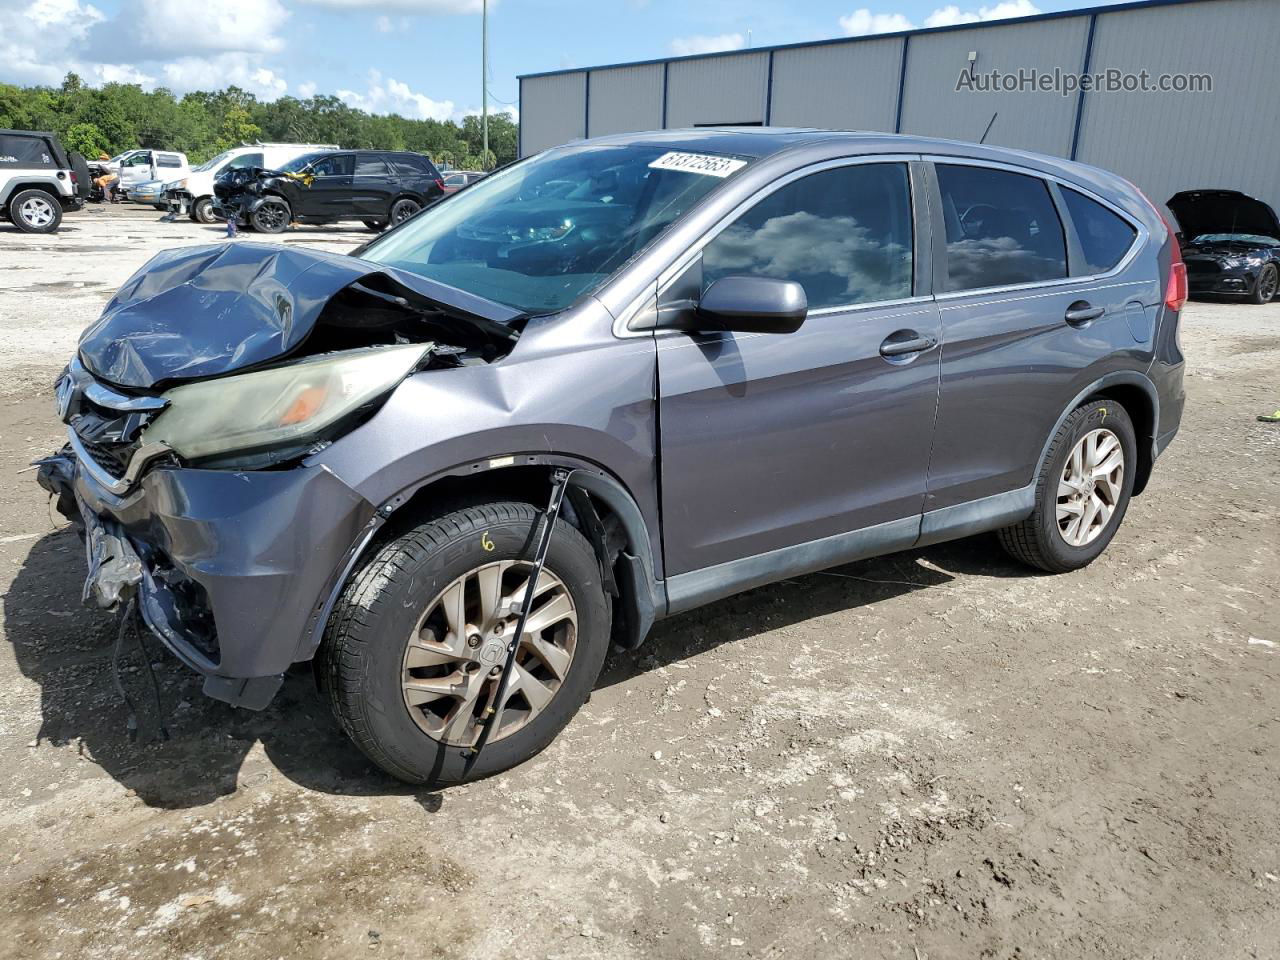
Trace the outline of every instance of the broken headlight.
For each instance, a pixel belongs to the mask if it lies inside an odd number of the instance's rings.
[[[184,459],[192,460],[230,453],[304,443],[319,438],[341,420],[390,391],[415,368],[431,347],[429,343],[346,351],[305,359],[285,366],[174,387],[163,395],[170,405],[143,431],[142,443],[163,442]]]

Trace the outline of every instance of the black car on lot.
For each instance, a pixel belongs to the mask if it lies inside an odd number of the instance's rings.
[[[279,170],[247,169],[232,170],[215,181],[216,213],[267,234],[285,230],[291,222],[326,223],[357,219],[376,232],[404,221],[445,194],[441,174],[427,156],[407,151],[323,151],[305,154],[289,162]]]
[[[1280,288],[1280,221],[1272,207],[1264,202],[1234,190],[1203,189],[1179,192],[1166,203],[1182,227],[1182,251],[1191,294],[1219,294],[1243,296],[1254,304],[1265,304],[1275,298]]]

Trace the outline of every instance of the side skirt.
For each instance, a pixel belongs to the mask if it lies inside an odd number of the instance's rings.
[[[925,546],[993,530],[1025,519],[1034,509],[1035,483],[1016,490],[898,520],[757,555],[670,577],[665,581],[668,617],[756,587],[850,562],[919,546]]]

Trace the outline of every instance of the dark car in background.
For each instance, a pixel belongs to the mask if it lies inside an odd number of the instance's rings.
[[[1201,189],[1180,192],[1166,202],[1182,229],[1181,244],[1191,293],[1242,296],[1259,305],[1271,302],[1280,290],[1280,221],[1271,205],[1237,191],[1221,189]]]
[[[53,233],[60,227],[63,213],[80,209],[84,204],[90,188],[88,166],[79,154],[68,154],[55,134],[46,132],[0,129],[0,219],[11,221],[20,231],[30,233]]]
[[[38,480],[89,539],[86,595],[106,607],[138,608],[151,631],[204,678],[206,694],[257,710],[271,702],[292,664],[312,660],[339,723],[376,764],[410,782],[452,781],[508,768],[545,748],[589,696],[611,644],[638,648],[655,621],[767,583],[867,557],[992,531],[1011,556],[1045,572],[1076,571],[1100,557],[1178,430],[1185,398],[1178,324],[1187,291],[1177,241],[1157,210],[1128,181],[1094,168],[1030,153],[917,137],[758,128],[700,129],[622,135],[572,143],[505,168],[346,256],[272,243],[220,244],[163,251],[125,284],[85,334],[56,390],[68,444],[42,461]]]
[[[444,195],[443,177],[428,157],[408,151],[323,151],[304,154],[276,170],[250,169],[231,170],[215,181],[216,214],[264,233],[281,233],[292,222],[319,224],[356,220],[376,232],[402,222]]]

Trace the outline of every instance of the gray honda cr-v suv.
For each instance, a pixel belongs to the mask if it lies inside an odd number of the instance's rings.
[[[1102,553],[1178,427],[1184,399],[1177,330],[1186,284],[1176,242],[1159,213],[1125,180],[1089,167],[1010,150],[918,138],[765,128],[668,131],[601,138],[554,149],[494,174],[344,257],[279,245],[229,244],[163,252],[126,283],[83,337],[56,393],[69,444],[42,462],[41,480],[88,538],[90,599],[137,615],[204,680],[208,695],[254,709],[269,703],[290,664],[312,659],[340,723],[372,760],[405,781],[447,781],[501,770],[545,748],[589,694],[610,644],[641,645],[653,621],[764,583],[868,556],[994,530],[1010,554],[1044,571],[1073,571]]]

